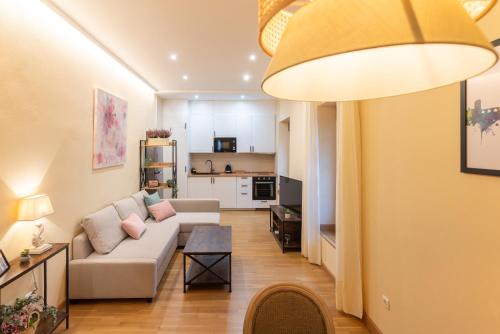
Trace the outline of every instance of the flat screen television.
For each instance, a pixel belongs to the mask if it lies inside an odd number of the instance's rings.
[[[298,213],[301,214],[302,210],[302,183],[301,181],[290,178],[284,176],[280,176],[280,205]]]

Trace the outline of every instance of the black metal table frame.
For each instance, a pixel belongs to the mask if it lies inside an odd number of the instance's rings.
[[[66,329],[69,329],[69,244],[66,244],[65,246],[45,259],[39,263],[9,280],[0,285],[0,290],[9,285],[20,278],[31,272],[38,267],[43,264],[43,283],[44,289],[43,293],[44,305],[48,306],[47,305],[47,271],[48,261],[60,253],[65,249],[66,257],[65,274],[66,278],[65,287],[65,314],[64,318],[66,327]],[[53,330],[54,330],[58,327],[56,326]]]
[[[186,293],[186,287],[192,285],[229,285],[229,292],[232,292],[232,266],[231,253],[220,253],[190,254],[183,253],[183,273],[184,277],[183,284],[183,292]],[[200,265],[204,270],[199,273],[193,277],[188,281],[186,281],[186,273],[187,275],[186,266],[186,257],[188,257],[193,261]],[[228,270],[229,274],[229,280],[225,279],[210,269],[227,257],[229,258],[228,266],[229,266]],[[194,280],[206,272],[209,272],[220,280],[220,282],[200,283],[193,283]],[[218,255],[222,256],[210,265],[205,265],[195,257],[200,255]]]

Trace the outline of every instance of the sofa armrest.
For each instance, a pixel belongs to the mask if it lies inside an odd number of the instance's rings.
[[[157,290],[157,264],[154,259],[133,258],[129,259],[86,259],[72,260],[69,265],[70,281],[70,299],[95,299],[118,298],[153,298]]]
[[[181,212],[220,212],[220,201],[217,199],[167,199],[172,205],[176,211]]]
[[[82,232],[73,238],[72,247],[72,258],[75,259],[83,259],[87,258],[90,254],[94,252],[93,246],[91,244],[86,233]]]

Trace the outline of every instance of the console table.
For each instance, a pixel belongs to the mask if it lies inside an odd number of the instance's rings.
[[[40,266],[43,265],[43,271],[44,279],[43,284],[44,288],[43,290],[44,304],[47,305],[47,274],[48,260],[65,250],[66,260],[66,266],[65,301],[65,311],[57,311],[57,317],[55,325],[50,318],[40,322],[36,330],[36,334],[48,334],[54,332],[57,327],[64,321],[66,321],[66,328],[69,328],[69,255],[68,251],[69,245],[68,243],[54,243],[51,249],[39,255],[31,255],[30,261],[26,263],[21,263],[19,258],[16,259],[10,262],[10,268],[0,279],[0,290],[4,288]]]
[[[301,230],[302,220],[300,216],[296,214],[291,214],[290,218],[285,218],[285,208],[278,205],[270,205],[270,231],[273,235],[283,253],[288,250],[301,251]]]

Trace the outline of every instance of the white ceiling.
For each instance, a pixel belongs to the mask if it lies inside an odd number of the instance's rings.
[[[234,91],[233,97],[238,97],[242,94],[264,96],[260,91],[260,83],[269,59],[258,47],[257,0],[50,0],[68,16],[153,85],[165,96],[178,92],[215,94],[220,90],[222,95]],[[172,52],[178,55],[178,61],[171,61],[169,56]],[[254,63],[250,61],[248,56],[253,53],[258,57]],[[246,82],[242,78],[245,73],[252,75],[250,81]],[[188,80],[181,79],[184,74],[188,75]]]

